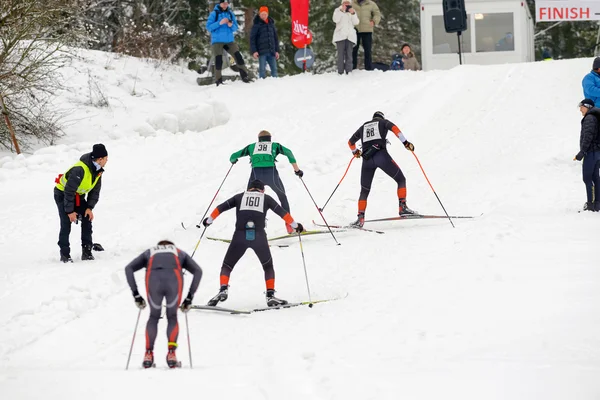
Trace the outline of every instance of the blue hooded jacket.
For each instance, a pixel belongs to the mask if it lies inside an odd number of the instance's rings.
[[[582,83],[584,95],[585,98],[588,98],[594,101],[594,103],[598,105],[600,101],[600,74],[594,71],[589,72],[583,79]]]
[[[238,24],[235,16],[229,7],[225,11],[217,4],[209,16],[206,25],[207,30],[211,33],[211,44],[220,43],[230,43],[234,42],[234,34],[238,29]],[[233,24],[230,28],[227,23],[220,25],[219,22],[225,18],[229,19]]]

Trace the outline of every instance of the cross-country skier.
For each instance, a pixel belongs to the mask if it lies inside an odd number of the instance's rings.
[[[275,166],[276,158],[279,154],[284,154],[292,165],[296,175],[301,178],[303,177],[303,171],[299,169],[292,151],[277,142],[271,142],[271,135],[267,130],[262,130],[258,136],[258,142],[250,144],[230,156],[230,162],[235,164],[240,157],[250,156],[251,160],[252,170],[249,180],[249,183],[254,180],[259,180],[272,189],[276,194],[284,210],[290,212],[290,208],[284,186],[279,176],[278,171]],[[289,234],[293,232],[293,228],[286,222],[286,229]]]
[[[63,174],[58,175],[55,180],[54,199],[57,205],[60,219],[60,230],[58,244],[60,248],[60,262],[72,262],[69,239],[72,223],[81,219],[81,230],[82,260],[94,260],[92,253],[93,244],[92,237],[92,222],[94,218],[93,210],[99,199],[104,168],[108,160],[108,154],[104,144],[94,144],[92,152],[82,155],[79,161]],[[98,250],[104,250],[99,246]]]
[[[414,146],[404,136],[398,127],[390,121],[386,119],[383,113],[378,111],[374,113],[372,120],[365,123],[352,135],[348,142],[350,148],[356,158],[363,157],[361,173],[361,190],[358,202],[358,219],[350,225],[360,227],[364,226],[364,217],[367,206],[367,200],[375,172],[379,168],[397,182],[397,194],[399,202],[399,216],[415,214],[406,204],[406,179],[401,170],[386,149],[388,131],[392,131],[401,141],[407,150],[414,151]],[[362,151],[356,148],[355,144],[358,140],[362,140]]]
[[[157,334],[158,324],[161,312],[163,297],[166,301],[166,312],[168,323],[167,331],[168,343],[167,363],[170,368],[175,368],[178,364],[176,356],[177,341],[179,330],[177,316],[178,306],[184,312],[189,311],[193,297],[199,285],[202,275],[202,271],[198,264],[186,253],[178,248],[171,242],[167,240],[159,241],[156,246],[145,251],[127,265],[125,269],[126,276],[137,306],[141,309],[146,308],[146,302],[140,294],[134,276],[134,272],[146,267],[145,283],[150,310],[150,314],[146,329],[146,351],[143,362],[143,368],[151,368],[154,363],[153,349]],[[181,300],[183,288],[183,268],[193,274],[193,279],[187,296],[183,302]]]
[[[288,302],[274,296],[275,292],[275,275],[272,258],[265,230],[265,219],[267,210],[270,209],[284,220],[299,233],[304,231],[302,224],[295,222],[289,212],[281,207],[273,198],[264,193],[264,183],[259,180],[254,180],[249,185],[247,191],[238,194],[216,207],[208,217],[203,220],[203,225],[208,228],[221,213],[233,208],[236,208],[236,228],[222,265],[220,276],[220,292],[208,302],[208,306],[214,306],[228,299],[228,286],[231,273],[236,264],[249,248],[254,251],[263,267],[266,286],[266,300],[269,307],[284,305]]]

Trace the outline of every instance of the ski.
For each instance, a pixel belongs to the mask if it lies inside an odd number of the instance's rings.
[[[456,216],[434,215],[413,214],[411,215],[399,216],[386,218],[374,219],[369,220],[365,220],[365,223],[370,222],[376,222],[389,221],[402,220],[425,219],[449,219],[447,218],[456,219],[470,219],[477,218],[474,216]]]
[[[208,240],[218,241],[220,242],[227,243],[231,243],[231,239],[227,239],[211,237],[207,237]],[[271,247],[286,248],[291,247],[287,244],[269,244],[269,247]]]
[[[385,232],[377,230],[369,229],[361,227],[357,227],[349,225],[344,226],[336,225],[329,225],[330,228],[339,229],[353,229],[367,232],[371,232],[379,234],[384,234]],[[315,226],[322,227],[327,227],[327,225],[316,223],[314,220],[312,221]]]
[[[246,311],[233,309],[225,308],[217,306],[197,305],[191,305],[190,309],[197,310],[204,310],[222,312],[233,314],[251,314],[251,311]]]
[[[313,230],[309,231],[305,231],[300,234],[303,236],[315,235],[322,234],[330,234],[329,230]],[[291,233],[293,234],[289,234],[270,238],[267,240],[272,241],[279,240],[287,238],[294,238],[298,236],[298,234],[296,233]],[[335,232],[342,232],[346,230],[347,229],[340,229]]]

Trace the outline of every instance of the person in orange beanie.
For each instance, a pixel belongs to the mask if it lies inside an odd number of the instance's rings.
[[[259,13],[254,19],[250,37],[251,52],[254,58],[259,60],[259,78],[266,78],[266,66],[268,63],[272,78],[277,76],[277,64],[276,62],[279,58],[279,41],[274,20],[269,15],[269,9],[265,6],[259,7]]]

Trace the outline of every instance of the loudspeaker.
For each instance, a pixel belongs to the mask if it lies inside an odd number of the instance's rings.
[[[459,32],[464,32],[467,28],[467,17],[466,13],[464,0],[443,0],[443,8],[444,24],[446,32],[450,33]]]

